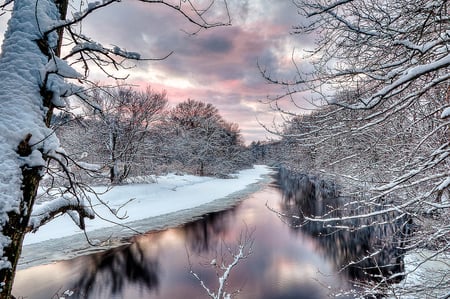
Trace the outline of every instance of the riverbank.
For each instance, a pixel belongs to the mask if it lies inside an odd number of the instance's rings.
[[[416,249],[407,253],[404,258],[406,278],[396,285],[392,286],[388,293],[388,298],[416,299],[417,298],[439,298],[446,299],[450,298],[450,263],[449,265],[450,255],[448,252],[442,252],[423,249]]]
[[[243,170],[234,175],[232,179],[223,179],[171,174],[156,178],[156,183],[148,184],[133,184],[115,187],[106,193],[99,196],[101,201],[108,203],[109,207],[117,210],[117,215],[126,217],[121,220],[111,214],[108,208],[98,202],[95,203],[97,217],[93,220],[86,220],[86,234],[79,229],[67,215],[61,216],[43,227],[37,232],[26,236],[22,253],[19,263],[19,270],[34,266],[72,258],[81,255],[103,250],[123,244],[123,239],[137,234],[152,230],[160,230],[177,226],[190,221],[206,213],[225,209],[235,204],[247,195],[258,190],[269,181],[270,168],[262,165],[256,165],[251,169]],[[105,188],[97,187],[96,192],[102,192]]]

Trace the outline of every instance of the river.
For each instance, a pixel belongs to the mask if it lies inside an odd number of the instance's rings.
[[[243,256],[231,270],[224,284],[224,290],[238,298],[298,298],[326,298],[330,295],[347,299],[350,295],[343,295],[350,287],[349,280],[354,278],[354,271],[339,271],[342,266],[340,256],[349,252],[349,244],[345,244],[345,238],[319,239],[313,227],[297,225],[288,214],[292,212],[290,200],[277,186],[269,185],[263,189],[252,194],[234,206],[224,211],[206,214],[198,220],[174,228],[151,232],[125,240],[128,244],[109,250],[47,265],[38,266],[18,271],[13,292],[16,297],[41,299],[58,298],[176,298],[190,299],[208,298],[207,288],[213,293],[218,291],[220,278],[224,272],[221,266],[230,266],[240,244],[244,246]],[[355,244],[359,248],[364,248],[365,244]]]

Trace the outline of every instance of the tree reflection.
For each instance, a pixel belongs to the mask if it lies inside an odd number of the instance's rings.
[[[292,229],[297,230],[315,237],[325,251],[325,255],[332,259],[335,263],[353,279],[369,281],[382,281],[397,282],[403,279],[404,265],[403,258],[405,243],[411,229],[412,223],[410,218],[395,211],[376,215],[369,217],[359,217],[358,215],[366,214],[383,209],[387,203],[373,203],[369,205],[353,198],[339,196],[338,188],[334,183],[303,174],[294,173],[282,167],[276,175],[276,186],[282,191],[283,197],[281,205],[281,213]],[[322,221],[328,218],[334,221]],[[318,221],[312,220],[322,218]]]
[[[159,279],[160,265],[158,261],[157,255],[151,252],[151,246],[147,246],[149,242],[159,242],[150,235],[146,235],[145,238],[134,240],[133,244],[120,247],[86,257],[85,266],[79,279],[73,288],[79,296],[79,298],[107,298],[126,293],[125,287],[132,284],[148,291],[157,291],[159,284]],[[235,208],[230,210],[207,214],[200,219],[191,223],[184,225],[183,230],[188,248],[197,254],[207,253],[211,250],[215,250],[217,246],[225,237],[230,228],[235,212]]]
[[[135,243],[106,251],[101,253],[91,255],[87,258],[85,266],[79,280],[74,287],[77,293],[81,294],[80,298],[108,298],[121,293],[128,284],[133,284],[139,286],[141,290],[146,289],[150,291],[158,289],[159,281],[158,273],[160,268],[157,258],[146,252],[140,242]]]
[[[228,210],[206,214],[199,220],[187,224],[183,227],[185,233],[187,245],[189,249],[197,254],[208,252],[212,249],[216,249],[218,245],[230,229],[236,210],[237,209],[233,208]]]

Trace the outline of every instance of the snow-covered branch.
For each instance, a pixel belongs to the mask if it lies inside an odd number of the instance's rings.
[[[234,249],[225,244],[223,245],[231,258],[231,262],[227,262],[227,257],[223,255],[219,257],[217,256],[210,261],[209,266],[215,269],[218,280],[218,286],[216,292],[207,286],[200,276],[192,269],[192,265],[190,263],[190,273],[199,281],[201,286],[207,293],[210,298],[215,299],[231,299],[240,291],[238,290],[231,292],[227,291],[227,281],[232,273],[232,270],[244,259],[248,258],[253,253],[253,240],[252,233],[246,230],[241,236],[236,247]]]
[[[78,216],[76,221],[76,225],[80,227],[80,229],[85,230],[84,218],[94,219],[94,214],[90,206],[80,202],[80,198],[78,197],[64,195],[62,196],[48,201],[36,206],[31,216],[27,230],[30,232],[35,232],[42,226],[48,222],[52,220],[58,216],[71,211],[77,212]]]

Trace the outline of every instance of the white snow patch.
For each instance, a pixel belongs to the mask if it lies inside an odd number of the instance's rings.
[[[409,253],[405,256],[405,267],[406,273],[409,273],[405,279],[393,288],[395,295],[391,294],[390,298],[414,299],[417,298],[448,298],[449,292],[450,279],[449,275],[450,271],[450,263],[449,265],[450,255],[447,253],[439,253],[429,250],[417,250]]]
[[[103,166],[99,164],[95,164],[89,163],[78,161],[77,164],[84,169],[92,171],[97,171],[101,170]]]
[[[450,116],[450,107],[448,107],[444,109],[441,115],[442,120],[443,119],[446,118]]]
[[[447,177],[446,180],[443,181],[437,188],[437,190],[441,191],[450,186],[450,177]]]
[[[68,78],[72,78],[76,79],[82,77],[80,73],[78,72],[73,68],[65,61],[57,57],[53,57],[45,66],[47,74],[48,73],[56,73],[63,77]]]

